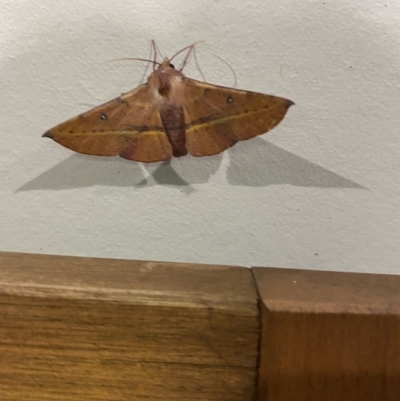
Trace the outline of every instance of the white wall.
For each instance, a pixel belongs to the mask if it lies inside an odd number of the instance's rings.
[[[400,145],[400,2],[396,0],[274,1],[103,0],[99,1],[10,0],[2,2],[0,15],[1,83],[0,181],[0,250],[154,260],[400,273]],[[207,40],[197,48],[198,63],[208,82],[232,86],[235,80],[229,65],[237,75],[237,87],[287,97],[296,103],[279,126],[267,135],[239,144],[223,154],[214,157],[174,159],[170,166],[158,164],[143,165],[116,158],[99,158],[75,154],[40,135],[56,124],[129,90],[142,82],[149,69],[144,63],[103,63],[115,57],[149,57],[151,38],[156,40],[164,55],[170,55],[186,45],[201,39]],[[184,70],[187,76],[202,79],[194,61]]]

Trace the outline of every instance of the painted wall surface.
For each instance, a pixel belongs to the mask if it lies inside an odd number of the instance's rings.
[[[0,250],[42,253],[171,261],[400,273],[400,2],[396,0],[274,1],[211,1],[101,0],[95,1],[2,1],[0,16],[1,123],[0,140]],[[201,39],[207,41],[197,47],[198,66],[193,59],[184,71],[187,76],[202,80],[201,71],[208,82],[282,96],[295,101],[282,123],[268,134],[239,144],[221,155],[199,159],[188,157],[173,160],[169,166],[161,163],[145,165],[116,158],[93,157],[76,154],[41,136],[44,130],[133,88],[143,82],[151,67],[141,62],[104,63],[115,57],[150,57],[150,39],[155,39],[163,55],[170,55],[185,46]]]

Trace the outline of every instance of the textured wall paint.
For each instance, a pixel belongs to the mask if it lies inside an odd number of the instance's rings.
[[[397,0],[276,1],[188,1],[124,0],[82,2],[78,1],[3,1],[0,17],[1,80],[0,185],[0,250],[141,259],[400,273],[400,144],[400,4]],[[175,160],[169,165],[142,165],[116,158],[100,158],[77,155],[40,135],[48,128],[136,86],[150,70],[144,63],[103,63],[108,59],[125,56],[148,57],[153,37],[165,56],[201,38],[207,41],[197,48],[198,63],[208,82],[232,86],[237,76],[237,87],[286,97],[296,102],[281,125],[265,136],[241,143],[222,155],[201,159],[187,158]],[[184,71],[189,77],[203,79],[194,61]]]

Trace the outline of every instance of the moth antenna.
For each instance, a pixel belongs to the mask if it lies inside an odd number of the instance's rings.
[[[155,64],[160,65],[162,64],[154,60],[145,59],[141,58],[116,58],[114,59],[108,60],[105,62],[123,61],[142,61],[149,62]]]
[[[184,51],[189,48],[192,48],[196,45],[200,43],[205,42],[205,40],[200,40],[202,41],[199,41],[185,47],[173,55],[169,60],[170,61],[171,61],[178,55]]]

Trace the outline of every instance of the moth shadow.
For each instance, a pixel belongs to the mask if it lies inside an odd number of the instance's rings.
[[[208,182],[211,177],[218,171],[222,161],[223,155],[219,154],[214,156],[198,158],[188,156],[177,159],[173,159],[169,161],[156,165],[152,164],[147,164],[143,165],[149,174],[146,185],[148,186],[155,185],[169,185],[177,187],[187,186],[191,186],[191,184],[200,184]]]
[[[264,186],[286,184],[294,186],[330,188],[353,188],[364,189],[366,188],[353,181],[343,177],[296,155],[258,137],[248,141],[244,141],[240,148],[236,146],[232,147],[229,151],[230,162],[227,171],[227,180],[229,184],[239,186],[263,187]]]
[[[129,161],[119,158],[88,156],[75,154],[55,166],[22,186],[16,191],[43,190],[60,190],[89,187],[95,185],[115,187],[128,187],[143,188],[161,185],[177,188],[189,194],[194,191],[193,184],[202,184],[207,183],[220,167],[224,153],[214,156],[198,158],[188,156],[165,162],[145,164]],[[337,188],[352,188],[365,189],[364,187],[352,181],[313,163],[260,138],[254,138],[250,141],[244,141],[228,150],[229,158],[229,164],[227,170],[227,180],[230,185],[258,187],[283,184],[306,187]]]
[[[219,169],[223,155],[199,159],[191,157],[185,157],[166,162],[147,164],[138,163],[118,158],[87,156],[79,154],[75,154],[20,187],[17,191],[44,190],[62,190],[89,187],[94,185],[116,187],[130,187],[143,188],[158,185],[164,185],[182,189],[188,193],[195,191],[191,184],[199,184],[206,183]]]

